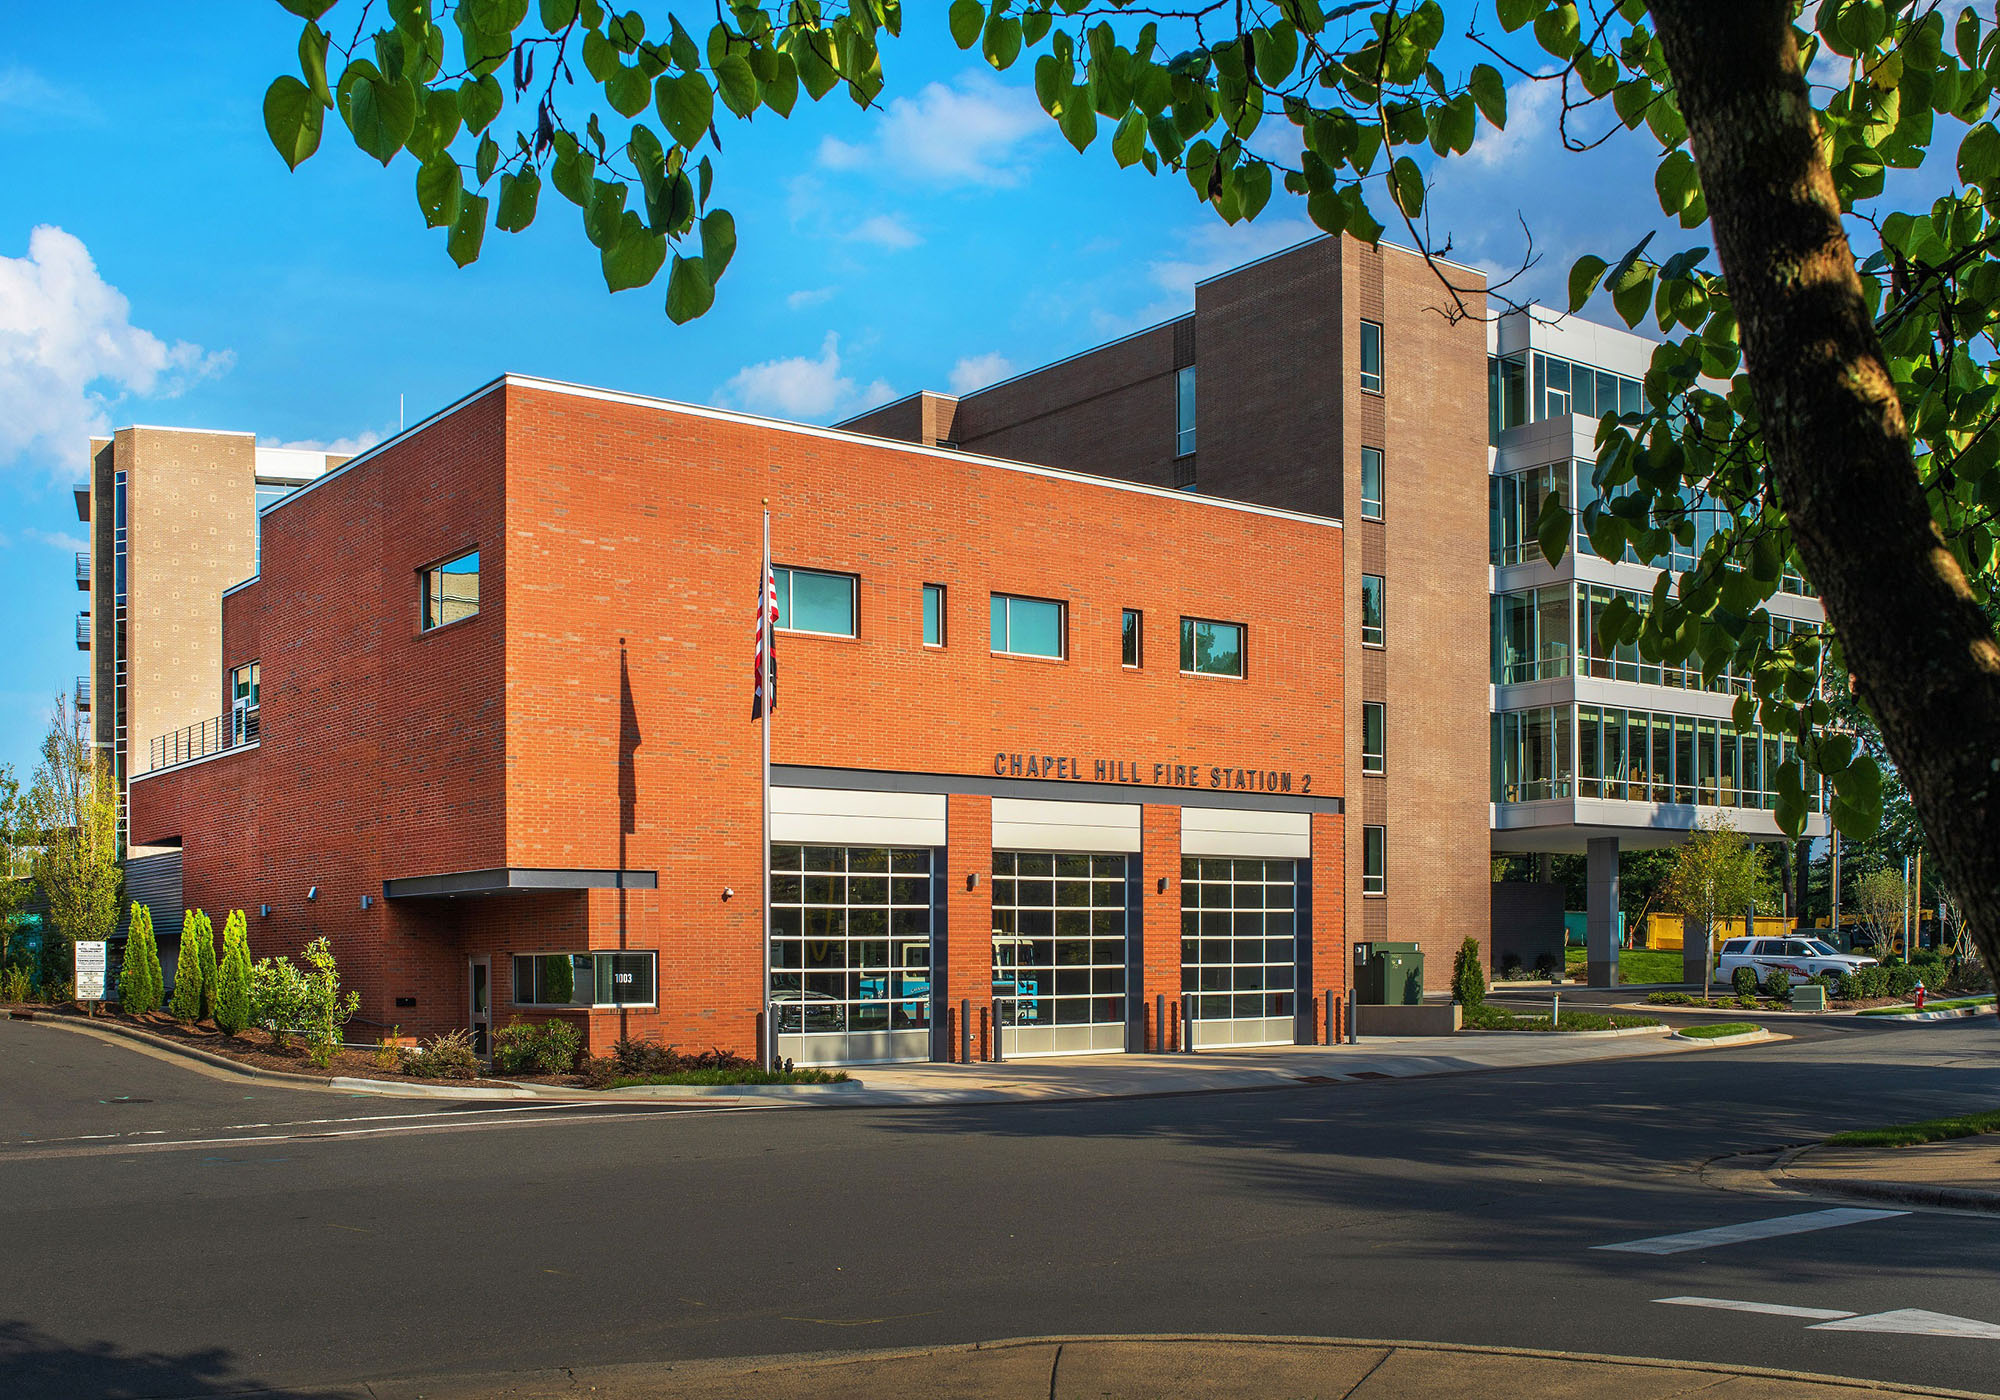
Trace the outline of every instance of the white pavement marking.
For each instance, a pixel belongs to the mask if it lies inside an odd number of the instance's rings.
[[[1813,1231],[1905,1215],[1907,1211],[1858,1208],[1837,1208],[1778,1217],[1736,1225],[1642,1239],[1592,1247],[1597,1250],[1655,1255],[1664,1255]]]
[[[1807,1319],[1824,1320],[1850,1318],[1856,1315],[1850,1311],[1806,1307],[1694,1296],[1678,1296],[1652,1300],[1660,1304],[1700,1307]]]
[[[1907,1334],[1975,1339],[2000,1340],[2000,1326],[1982,1321],[1918,1309],[1900,1309],[1886,1312],[1815,1324],[1810,1330],[1829,1330]]]

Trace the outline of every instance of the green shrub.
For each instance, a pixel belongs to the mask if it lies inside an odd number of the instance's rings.
[[[404,1073],[419,1077],[469,1079],[478,1077],[479,1067],[468,1030],[460,1029],[435,1036],[428,1044],[400,1049],[400,1067]]]
[[[119,985],[119,998],[122,1010],[127,1014],[138,1016],[158,1010],[163,998],[163,978],[149,905],[133,902]]]
[[[1838,980],[1834,974],[1824,971],[1814,975],[1811,979],[1812,984],[1820,987],[1826,992],[1829,999],[1833,996],[1837,989]]]
[[[1740,965],[1732,972],[1732,986],[1737,995],[1754,995],[1757,989],[1757,977],[1754,969],[1746,965]]]
[[[251,1018],[251,988],[253,973],[247,934],[247,922],[243,911],[237,909],[227,917],[223,938],[223,953],[217,974],[214,1013],[217,1026],[227,1035],[236,1036],[247,1028]]]
[[[360,995],[351,991],[343,995],[340,988],[337,964],[328,939],[322,936],[308,944],[301,955],[309,969],[305,974],[305,996],[299,1028],[306,1043],[308,1057],[315,1066],[325,1068],[340,1044],[342,1028],[358,1008]]]
[[[1782,1000],[1788,995],[1791,984],[1790,974],[1782,969],[1775,969],[1768,973],[1765,982],[1765,989],[1772,998]]]
[[[1758,1005],[1758,999],[1753,995],[1738,994],[1735,998],[1735,1002],[1739,1007],[1753,1009]]]
[[[200,961],[201,1019],[211,1019],[214,1014],[219,962],[213,926],[209,916],[202,910],[195,910],[195,949]],[[181,956],[186,957],[185,944]]]
[[[28,1001],[32,990],[32,977],[26,965],[14,965],[0,969],[0,1003],[24,1003]]]
[[[1679,992],[1654,992],[1649,994],[1647,999],[1650,1004],[1671,1005],[1693,1005],[1697,999],[1691,994]]]
[[[307,990],[305,975],[285,957],[281,956],[260,960],[253,968],[251,991],[251,1022],[270,1034],[274,1046],[283,1047],[290,1033],[300,1028],[303,1019]]]
[[[523,1023],[517,1019],[497,1033],[494,1041],[493,1062],[496,1072],[504,1074],[567,1074],[575,1071],[583,1049],[583,1034],[567,1020],[552,1019],[538,1025]]]
[[[199,1020],[209,999],[203,983],[204,965],[199,951],[203,938],[203,927],[207,921],[201,911],[190,909],[185,911],[175,978],[168,1009],[178,1020],[191,1023]]]
[[[1487,982],[1483,957],[1478,940],[1468,935],[1463,941],[1456,957],[1453,978],[1453,996],[1463,1007],[1471,1008],[1484,1004]]]

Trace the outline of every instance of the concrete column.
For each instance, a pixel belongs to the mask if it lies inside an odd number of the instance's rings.
[[[1619,843],[1616,837],[1589,838],[1587,845],[1586,907],[1587,981],[1591,987],[1610,987],[1618,985]]]

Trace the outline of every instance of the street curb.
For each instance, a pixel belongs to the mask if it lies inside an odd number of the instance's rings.
[[[1894,1022],[1915,1021],[1928,1021],[1963,1018],[1994,1012],[1998,1003],[1988,1003],[1976,1006],[1937,1011],[1917,1011],[1901,1012],[1886,1010],[1873,1014],[1862,1012],[1850,1013],[1857,1016],[1865,1016],[1869,1019]]]
[[[2000,1192],[1963,1188],[1860,1179],[1796,1177],[1786,1171],[1786,1180],[1799,1190],[1819,1191],[1851,1197],[1898,1204],[1972,1211],[1991,1214],[2000,1213]]]
[[[1694,1045],[1704,1047],[1718,1047],[1758,1043],[1768,1040],[1785,1040],[1791,1037],[1779,1035],[1761,1027],[1756,1030],[1720,1037],[1699,1037],[1687,1036],[1676,1031],[1673,1038]]]
[[[865,1087],[858,1079],[829,1084],[725,1085],[646,1085],[607,1090],[576,1089],[545,1085],[469,1085],[454,1089],[446,1082],[413,1084],[354,1077],[337,1077],[330,1084],[346,1092],[419,1097],[533,1099],[578,1103],[591,1103],[696,1098],[738,1099],[743,1098],[815,1098],[826,1092],[856,1092]]]
[[[1605,1039],[1669,1034],[1674,1029],[1670,1026],[1662,1024],[1653,1026],[1616,1028],[1599,1031],[1535,1031],[1491,1030],[1480,1028],[1467,1028],[1455,1033],[1463,1035],[1522,1037],[1546,1037],[1564,1040]]]
[[[1246,1334],[1058,1334],[952,1345],[697,1359],[544,1370],[380,1378],[366,1384],[365,1394],[384,1400],[420,1395],[445,1400],[506,1394],[540,1393],[544,1381],[552,1394],[616,1388],[622,1395],[651,1382],[659,1394],[672,1394],[677,1383],[740,1379],[748,1386],[757,1376],[785,1372],[827,1372],[907,1359],[959,1357],[1030,1349],[1125,1345],[1282,1348],[1328,1351],[1374,1351],[1493,1357],[1530,1362],[1647,1369],[1718,1378],[1717,1383],[1737,1378],[1808,1384],[1868,1393],[1940,1397],[1944,1400],[1995,1400],[1990,1393],[1755,1366],[1526,1348],[1422,1341]]]

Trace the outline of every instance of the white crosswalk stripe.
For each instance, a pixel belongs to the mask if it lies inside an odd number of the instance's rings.
[[[1592,1247],[1597,1250],[1654,1255],[1665,1255],[1814,1231],[1906,1215],[1908,1211],[1859,1208],[1835,1208],[1676,1234],[1657,1236]]]

